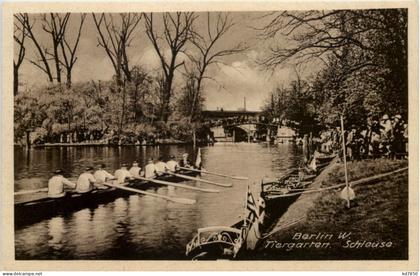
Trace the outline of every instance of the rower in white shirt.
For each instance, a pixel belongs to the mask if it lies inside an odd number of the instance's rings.
[[[79,193],[86,193],[92,191],[93,187],[94,188],[93,184],[96,183],[96,180],[94,176],[93,177],[94,168],[92,167],[88,167],[85,171],[85,172],[80,175],[77,181],[76,187],[76,191]]]
[[[48,197],[53,198],[55,198],[64,197],[66,193],[64,190],[64,185],[68,186],[74,189],[76,186],[76,184],[66,179],[62,174],[62,170],[59,169],[54,172],[54,176],[49,179],[48,184]]]
[[[133,179],[133,177],[127,169],[127,164],[122,164],[120,169],[116,170],[115,172],[115,176],[117,179],[117,184],[122,184],[127,180]]]
[[[96,180],[95,187],[101,189],[105,189],[109,188],[109,187],[105,185],[101,185],[104,183],[108,180],[112,180],[117,178],[112,175],[105,170],[106,165],[105,164],[101,164],[98,168],[96,172],[95,170],[94,176]]]
[[[138,166],[138,162],[136,161],[134,161],[131,168],[130,168],[129,172],[134,178],[142,176],[141,175],[141,168]]]
[[[175,172],[179,170],[180,168],[179,163],[175,160],[175,156],[171,155],[170,158],[170,160],[166,163],[167,167],[167,169],[171,172]]]
[[[159,157],[158,162],[155,163],[157,174],[158,176],[163,175],[165,174],[168,169],[167,164],[163,161],[163,157]]]
[[[145,167],[145,177],[148,178],[155,178],[157,175],[157,170],[155,164],[153,163],[153,159],[148,159],[148,163]]]

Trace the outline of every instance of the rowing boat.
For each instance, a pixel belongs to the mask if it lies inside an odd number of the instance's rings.
[[[265,204],[265,211],[268,216],[276,216],[280,215],[285,212],[290,205],[298,198],[298,195],[280,199],[274,199],[275,196],[290,193],[294,189],[298,187],[300,188],[308,185],[312,182],[309,179],[313,178],[313,176],[308,176],[306,180],[299,179],[299,175],[294,171],[289,173],[274,181],[267,181],[269,182],[262,181],[261,186],[261,190],[260,197],[264,200]]]
[[[29,200],[21,202],[16,202],[14,206],[15,214],[15,227],[18,228],[61,214],[67,214],[85,208],[91,208],[101,204],[110,202],[120,197],[125,197],[136,193],[128,191],[114,188],[110,188],[106,189],[102,189],[94,190],[90,192],[81,194],[70,191],[64,197],[58,198],[50,198],[45,195],[44,197],[33,200]],[[139,189],[145,189],[163,186],[160,184],[142,180],[131,180],[126,186]],[[160,180],[172,182],[181,182],[185,179],[176,176],[168,175],[158,176],[157,180]],[[191,176],[196,176],[200,174],[192,171],[181,171],[180,174]]]
[[[264,200],[266,206],[265,210],[268,215],[278,215],[284,213],[291,204],[298,198],[300,194],[295,192],[299,192],[306,189],[320,172],[333,161],[336,155],[321,155],[316,153],[310,165],[302,169],[293,169],[278,179],[271,181],[262,181],[260,197]],[[278,195],[285,195],[291,193],[295,193],[293,196],[279,198]]]

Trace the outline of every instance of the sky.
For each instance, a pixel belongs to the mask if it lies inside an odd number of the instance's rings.
[[[261,38],[260,33],[257,29],[263,27],[269,18],[263,17],[264,13],[254,12],[234,12],[229,15],[235,24],[231,29],[218,43],[217,48],[229,47],[244,41],[249,48],[244,52],[222,58],[220,63],[211,65],[207,74],[212,79],[206,79],[203,92],[205,99],[205,109],[212,110],[219,108],[226,110],[236,110],[243,107],[245,98],[247,110],[260,110],[271,93],[278,86],[285,86],[291,81],[296,79],[296,71],[292,65],[286,65],[272,72],[265,71],[256,61],[265,55],[272,44],[287,46],[287,40],[279,37],[274,40],[266,40]],[[78,59],[73,70],[73,83],[95,80],[109,80],[114,73],[112,65],[103,48],[99,47],[97,39],[98,33],[91,14],[87,14],[77,53]],[[144,31],[144,20],[143,18],[135,31],[134,38],[128,53],[131,66],[140,66],[152,74],[157,74],[160,69],[159,60],[153,48]],[[25,60],[20,69],[20,81],[27,87],[39,86],[47,83],[46,75],[28,61],[36,58],[36,50],[29,38],[25,43],[26,51]],[[42,23],[39,14],[30,14],[31,20],[35,21],[34,32],[44,46],[48,47],[49,40],[46,33],[41,29]],[[79,22],[80,14],[72,14],[68,27],[68,35],[70,39],[75,36]],[[206,13],[198,13],[199,18],[195,27],[198,32],[202,33],[206,25]],[[182,73],[177,71],[174,87],[177,92],[182,85]],[[157,29],[161,26],[160,15],[155,15]],[[187,44],[186,51],[192,51],[193,47]],[[180,55],[179,60],[186,59],[185,55]],[[216,18],[214,12],[210,18]]]

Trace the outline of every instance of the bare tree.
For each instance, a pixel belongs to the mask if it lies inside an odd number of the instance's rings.
[[[24,59],[26,51],[25,44],[25,38],[28,36],[22,15],[18,14],[15,14],[14,17],[16,19],[14,23],[14,40],[17,44],[18,46],[17,57],[15,54],[13,63],[14,67],[14,85],[13,89],[15,97],[18,93],[19,81],[19,69]]]
[[[36,60],[31,59],[30,62],[32,64],[38,68],[47,75],[48,80],[49,82],[53,82],[54,80],[50,66],[48,62],[46,51],[48,50],[39,43],[37,38],[34,33],[33,28],[35,21],[35,19],[32,23],[27,13],[20,13],[15,17],[19,22],[23,26],[25,27],[28,36],[34,44],[37,50],[38,56]]]
[[[114,69],[118,92],[122,92],[122,102],[121,113],[119,117],[118,131],[118,135],[120,135],[122,131],[122,127],[126,116],[126,82],[132,82],[131,69],[129,65],[129,59],[127,53],[127,48],[130,47],[134,35],[134,31],[138,25],[142,17],[141,14],[129,13],[119,13],[120,25],[117,24],[113,15],[103,13],[98,16],[94,14],[93,15],[94,22],[98,31],[98,45],[104,49],[112,64]]]
[[[127,81],[131,82],[131,76],[129,64],[129,60],[127,54],[127,49],[131,44],[134,35],[134,31],[141,20],[141,14],[129,13],[119,13],[120,26],[115,21],[114,15],[103,13],[99,15],[92,14],[93,16],[94,22],[98,31],[98,45],[104,49],[112,64],[114,69],[116,78],[118,85],[123,85],[123,75]]]
[[[62,15],[55,13],[48,14],[42,14],[42,29],[50,35],[52,44],[52,54],[47,48],[45,51],[46,55],[50,57],[54,62],[55,65],[56,79],[58,83],[61,83],[61,63],[60,59],[59,48],[61,44],[66,31],[67,26],[70,17],[70,13],[66,13]]]
[[[361,52],[372,51],[374,50],[364,37],[375,28],[373,26],[359,23],[365,16],[363,12],[348,10],[321,11],[286,11],[279,13],[274,13],[267,15],[272,18],[269,23],[262,29],[262,37],[266,39],[281,37],[286,38],[285,44],[278,44],[274,45],[270,48],[268,56],[264,58],[261,62],[267,69],[273,69],[282,64],[292,59],[298,63],[302,63],[311,60],[318,59],[328,64],[326,57],[330,54],[336,55],[339,59],[343,53],[343,48],[350,47]],[[373,65],[369,63],[354,64],[355,68]]]
[[[172,93],[172,85],[176,69],[184,64],[184,62],[178,62],[177,59],[179,53],[184,52],[184,49],[187,42],[191,40],[194,35],[193,24],[197,17],[193,12],[177,12],[175,13],[162,13],[162,19],[163,29],[161,33],[155,28],[153,14],[144,14],[145,20],[146,33],[154,48],[159,58],[162,67],[163,77],[161,116],[161,120],[167,121],[170,113],[169,106]],[[170,53],[168,57],[164,52],[167,46],[169,47]]]
[[[73,45],[70,44],[68,37],[67,37],[65,31],[63,34],[62,38],[60,42],[60,46],[62,54],[62,58],[60,59],[60,63],[65,67],[66,71],[66,85],[69,89],[70,88],[72,84],[72,71],[73,67],[77,60],[76,52],[79,44],[80,39],[83,26],[86,16],[86,14],[82,14],[80,17],[80,22],[77,34]]]
[[[186,53],[192,62],[193,66],[192,71],[188,70],[187,78],[196,78],[195,82],[189,81],[189,93],[193,93],[190,114],[190,121],[191,121],[201,95],[202,85],[204,79],[209,78],[205,73],[210,65],[219,63],[223,57],[235,54],[240,53],[247,49],[246,44],[242,42],[227,48],[220,47],[220,43],[218,43],[232,28],[235,24],[229,14],[217,13],[216,17],[213,21],[210,13],[207,13],[206,28],[203,35],[196,33],[193,37],[192,42],[199,54],[195,55]]]

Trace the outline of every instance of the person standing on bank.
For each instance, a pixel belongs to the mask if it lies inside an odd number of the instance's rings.
[[[96,182],[95,184],[96,188],[103,189],[108,188],[107,186],[103,185],[102,184],[106,182],[108,180],[113,180],[117,178],[112,175],[105,170],[105,164],[101,164],[95,172],[94,175]]]
[[[353,125],[351,131],[347,133],[346,144],[346,151],[348,158],[349,156],[349,161],[353,161],[354,159],[355,142],[355,138],[356,130]]]
[[[96,182],[96,180],[94,176],[93,177],[94,169],[93,167],[89,167],[87,168],[86,168],[85,172],[80,175],[77,181],[76,187],[76,191],[79,193],[86,193],[92,191],[92,190],[94,186],[93,186]]]
[[[48,184],[48,197],[53,198],[55,198],[64,197],[66,193],[64,190],[65,185],[73,189],[76,187],[76,184],[63,177],[62,172],[63,174],[62,170],[59,169],[55,171],[53,176],[49,179]]]
[[[400,158],[404,156],[405,155],[404,142],[404,124],[401,115],[395,115],[394,119],[392,123],[393,137],[391,147],[392,157],[395,158]]]
[[[392,127],[392,123],[388,115],[386,113],[382,118],[380,124],[381,128],[380,139],[382,148],[382,154],[385,156],[389,157],[391,153],[391,146],[393,133],[391,132],[393,131]]]

